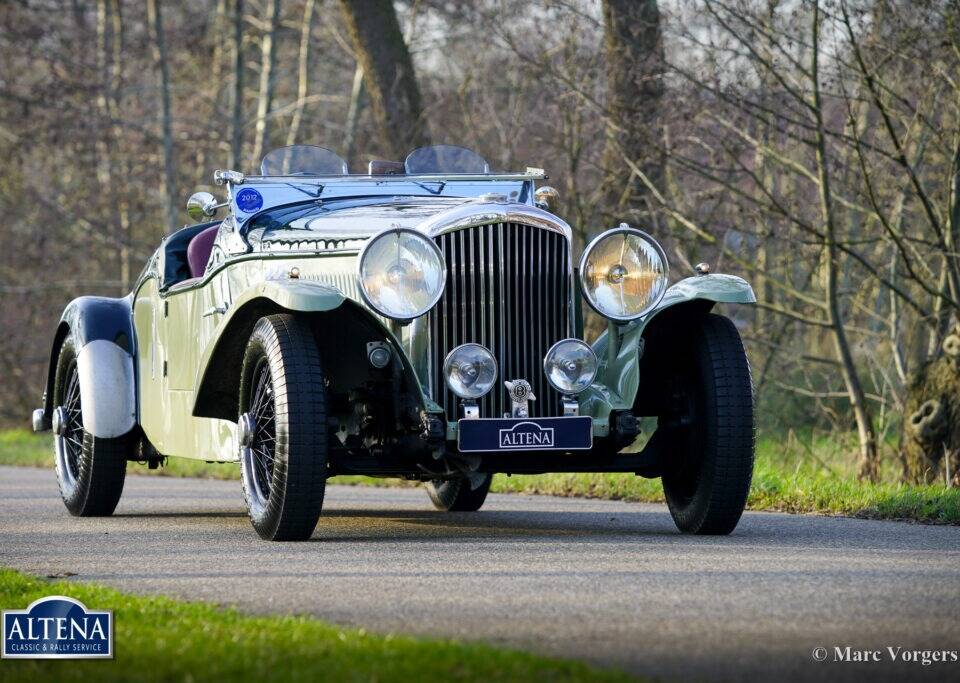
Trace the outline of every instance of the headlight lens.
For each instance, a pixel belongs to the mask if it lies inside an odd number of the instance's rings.
[[[462,398],[478,398],[489,392],[496,383],[498,371],[495,357],[489,350],[479,344],[467,343],[453,349],[446,357],[443,370],[446,382],[451,391]]]
[[[656,306],[666,291],[668,279],[668,265],[663,250],[654,239],[642,231],[622,225],[618,228],[602,233],[586,247],[580,265],[580,277],[583,293],[591,307],[605,317],[619,321],[628,321],[642,316]]]
[[[428,238],[413,230],[392,228],[373,237],[364,246],[358,261],[358,278],[361,292],[366,302],[375,310],[385,316],[399,320],[411,320],[424,314],[432,308],[442,294],[446,277],[445,265],[439,248]]]
[[[581,392],[591,385],[596,375],[598,367],[598,360],[591,347],[581,340],[573,339],[566,339],[558,342],[549,349],[544,359],[544,372],[551,385],[563,394],[576,394]]]

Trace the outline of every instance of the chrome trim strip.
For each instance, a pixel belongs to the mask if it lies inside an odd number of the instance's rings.
[[[449,299],[446,294],[444,300],[444,310],[448,311],[451,307],[450,303],[455,291],[455,286],[444,289],[449,292]],[[444,319],[442,332],[443,342],[443,349],[448,348],[448,340],[446,319]],[[447,406],[447,395],[444,391],[441,397],[435,397],[435,402],[442,404],[446,412]],[[440,349],[435,349],[434,351],[438,360],[436,366],[434,376],[440,378],[439,369]],[[443,250],[445,261],[450,258],[450,245],[445,240]],[[453,274],[450,270],[451,284],[453,286]],[[438,379],[434,379],[438,387],[441,386]]]
[[[252,260],[259,260],[263,261],[317,258],[358,255],[360,250],[354,248],[334,251],[310,252],[277,251],[273,252],[255,252],[229,257],[212,268],[207,270],[202,277],[192,282],[188,281],[186,286],[181,282],[164,289],[159,289],[160,298],[164,298],[204,287],[220,272],[237,263]],[[162,279],[154,274],[147,274],[142,280],[138,282],[134,290],[134,294],[146,280],[153,279],[160,284]]]
[[[243,184],[260,183],[305,185],[311,186],[364,181],[373,182],[377,184],[391,184],[425,182],[447,182],[468,181],[473,182],[520,181],[543,180],[549,177],[539,168],[537,172],[529,173],[479,174],[435,174],[413,175],[392,175],[349,174],[326,176],[268,176],[239,174],[228,178],[222,174],[229,173],[238,173],[229,171],[215,171],[215,182],[219,185],[226,181],[236,185]],[[218,177],[223,178],[223,182],[216,182]]]
[[[506,318],[505,274],[504,224],[501,222],[497,224],[498,236],[497,244],[498,248],[499,270],[497,274],[499,277],[499,285],[500,305],[498,310],[500,317],[499,323],[500,337],[500,345],[501,353],[506,353],[507,346],[506,333],[506,326],[504,322]],[[495,414],[496,418],[501,416],[502,412]]]
[[[516,203],[501,204],[497,203],[468,202],[439,213],[416,226],[417,230],[434,237],[444,233],[486,224],[507,223],[523,224],[563,234],[572,243],[572,228],[563,220],[541,209],[528,205]]]
[[[463,246],[463,232],[457,232],[457,264],[460,269],[460,283],[462,291],[458,300],[457,298],[457,306],[460,319],[460,338],[466,340],[468,331],[467,324],[468,311],[467,310],[467,285],[469,278],[467,271],[467,266],[466,251]],[[473,265],[471,262],[469,270],[473,271]]]

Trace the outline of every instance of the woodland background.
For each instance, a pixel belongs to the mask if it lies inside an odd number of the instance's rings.
[[[906,481],[955,481],[960,450],[960,253],[960,6],[956,1],[812,0],[191,0],[6,0],[0,11],[0,424],[21,426],[39,401],[52,334],[63,305],[78,294],[125,294],[161,237],[188,221],[183,207],[190,192],[210,188],[213,168],[256,169],[264,151],[295,142],[329,146],[360,172],[371,158],[398,159],[424,141],[455,143],[476,149],[498,170],[543,166],[561,195],[560,215],[574,226],[578,243],[622,221],[646,228],[666,245],[674,279],[688,275],[699,260],[752,281],[759,299],[757,307],[732,309],[751,354],[761,430],[769,435],[814,430],[856,434],[849,456],[865,480],[892,468]]]

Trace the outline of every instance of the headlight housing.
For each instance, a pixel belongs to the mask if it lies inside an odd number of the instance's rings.
[[[447,356],[444,362],[443,371],[446,382],[451,391],[461,398],[470,399],[480,398],[489,392],[496,383],[498,371],[496,359],[490,351],[480,344],[472,343],[467,343],[454,348]]]
[[[598,368],[598,360],[592,348],[583,341],[571,338],[562,340],[553,345],[545,355],[543,365],[545,375],[550,384],[562,394],[577,394],[585,390],[594,382]]]
[[[629,321],[640,317],[654,308],[666,292],[668,279],[668,265],[664,251],[652,237],[641,231],[623,224],[619,227],[602,233],[587,246],[580,261],[579,276],[583,293],[589,305],[602,316],[617,321]]]
[[[424,314],[434,306],[442,295],[446,279],[446,269],[442,253],[433,241],[414,230],[403,228],[391,228],[370,238],[363,248],[358,259],[358,280],[359,288],[365,302],[378,313],[393,319],[403,321],[411,320]]]

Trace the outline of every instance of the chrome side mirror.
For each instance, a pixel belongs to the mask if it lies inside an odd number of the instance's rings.
[[[536,206],[542,209],[555,213],[559,209],[560,201],[560,196],[557,190],[549,186],[544,186],[536,190],[534,196]]]
[[[205,218],[213,217],[220,206],[216,198],[210,192],[195,192],[188,200],[186,207],[188,215],[195,221],[201,221]]]

